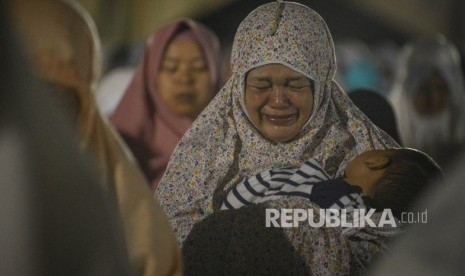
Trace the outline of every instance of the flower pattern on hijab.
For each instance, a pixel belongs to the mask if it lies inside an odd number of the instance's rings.
[[[370,149],[379,149],[399,146],[390,137],[371,123],[353,104],[333,79],[336,68],[333,42],[325,22],[316,12],[300,4],[284,1],[284,7],[277,32],[271,37],[270,33],[273,25],[276,3],[265,4],[250,13],[238,28],[233,45],[231,61],[233,75],[209,105],[199,116],[181,140],[171,158],[164,176],[157,191],[157,195],[169,217],[180,244],[184,241],[194,224],[220,208],[228,190],[245,178],[268,169],[284,167],[299,167],[303,161],[314,157],[331,177],[342,174],[347,163],[358,154]],[[289,142],[279,143],[268,140],[254,127],[247,116],[244,106],[244,81],[247,72],[256,67],[272,63],[282,64],[310,78],[315,83],[314,110],[308,122],[296,137]]]

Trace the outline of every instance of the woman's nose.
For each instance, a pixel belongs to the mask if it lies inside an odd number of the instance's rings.
[[[288,105],[288,101],[284,88],[280,86],[274,86],[271,93],[270,98],[269,104],[273,107],[277,108],[281,107],[285,107]]]
[[[180,65],[175,75],[175,80],[182,83],[190,83],[194,80],[192,71],[190,67],[186,65]]]

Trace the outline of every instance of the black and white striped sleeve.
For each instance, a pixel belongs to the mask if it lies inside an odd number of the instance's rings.
[[[309,199],[312,192],[313,184],[330,179],[316,160],[310,159],[302,164],[300,168],[290,168],[274,169],[262,172],[246,179],[233,188],[228,194],[222,205],[221,209],[237,209],[241,207],[249,205],[277,199],[283,196],[301,196]]]

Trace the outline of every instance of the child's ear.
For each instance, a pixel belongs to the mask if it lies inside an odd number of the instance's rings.
[[[365,163],[366,167],[372,170],[378,170],[383,169],[387,167],[390,161],[390,158],[386,156],[373,156],[375,157],[371,157],[365,160]]]

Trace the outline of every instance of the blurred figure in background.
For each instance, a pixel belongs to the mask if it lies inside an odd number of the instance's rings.
[[[0,202],[0,275],[18,276],[39,275],[90,275],[94,276],[109,275],[128,275],[129,271],[121,225],[117,215],[117,211],[109,201],[95,172],[87,165],[88,160],[79,153],[77,140],[72,129],[55,115],[60,114],[44,95],[45,90],[31,74],[28,67],[10,30],[7,18],[5,1],[0,1],[0,74],[1,78],[0,97],[0,181],[1,185]]]
[[[352,91],[348,92],[348,96],[353,102],[373,123],[384,131],[388,134],[400,145],[402,145],[399,136],[397,126],[396,118],[391,104],[386,97],[374,91],[367,89],[357,89]]]
[[[100,111],[104,117],[109,117],[113,113],[124,94],[133,77],[135,69],[129,66],[123,66],[125,67],[116,68],[112,70],[102,78],[102,80],[99,85],[96,94],[96,99],[98,107]]]
[[[150,182],[153,190],[155,190],[165,170],[171,154],[184,133],[199,114],[207,105],[219,89],[222,81],[221,58],[219,41],[216,35],[200,23],[187,19],[181,19],[159,28],[148,41],[142,61],[116,110],[112,116],[111,120],[125,140],[134,154]]]
[[[80,144],[82,151],[90,154],[94,160],[104,186],[103,187],[109,199],[117,206],[125,232],[127,252],[131,268],[131,273],[135,275],[177,275],[181,273],[180,253],[175,244],[174,238],[165,216],[147,187],[147,183],[122,142],[100,115],[96,107],[93,95],[100,71],[100,44],[96,28],[88,13],[73,1],[41,0],[11,0],[11,13],[14,26],[36,74],[44,84],[48,86],[48,90],[57,107],[61,107],[67,116],[64,120],[77,128],[80,138]],[[74,227],[88,227],[83,224]]]
[[[383,93],[382,88],[382,82],[380,74],[380,67],[376,59],[376,58],[367,44],[360,40],[353,39],[351,40],[339,41],[335,44],[336,48],[337,64],[337,72],[336,79],[345,90],[348,91],[356,89],[369,89],[378,92]]]
[[[137,66],[139,62],[144,49],[144,43],[139,43],[131,47],[132,46],[123,47],[110,57],[108,62],[107,69],[108,69],[107,73],[103,75],[96,92],[96,99],[98,107],[104,117],[109,117],[114,111],[118,105],[132,79]]]
[[[465,139],[465,94],[459,53],[456,47],[447,41],[444,37],[439,36],[434,38],[415,41],[405,46],[400,55],[399,66],[390,96],[397,119],[401,139],[404,146],[419,149],[429,154],[444,168],[453,158],[458,148],[463,147]]]
[[[388,40],[384,40],[377,43],[373,46],[373,53],[376,59],[379,66],[380,86],[382,94],[387,96],[391,90],[393,81],[397,67],[397,58],[399,54],[400,48],[398,44],[393,41]]]

